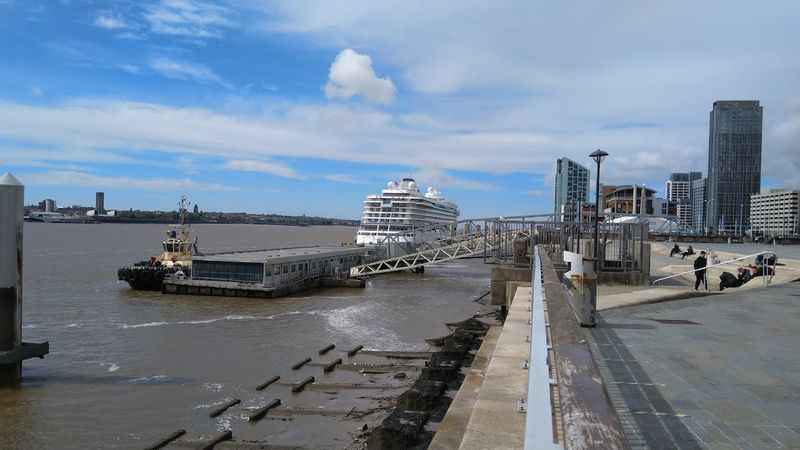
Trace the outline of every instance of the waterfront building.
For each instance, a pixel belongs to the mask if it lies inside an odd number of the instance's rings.
[[[95,214],[97,215],[101,215],[105,214],[104,199],[104,192],[96,192],[96,197]]]
[[[48,198],[41,201],[38,205],[39,210],[41,211],[50,213],[55,212],[57,208],[55,200],[51,199]]]
[[[596,208],[593,203],[582,203],[580,206],[580,223],[595,223]],[[603,217],[601,216],[599,221],[603,221]]]
[[[274,297],[318,286],[326,280],[347,280],[352,267],[363,263],[367,250],[361,247],[316,246],[241,252],[221,253],[209,255],[194,255],[192,259],[191,279],[164,279],[164,293],[184,293],[204,295],[232,295],[263,296]]]
[[[659,206],[657,211],[660,216],[661,210],[661,201],[656,205],[654,204],[656,191],[645,186],[631,185],[625,185],[613,186],[605,185],[601,187],[602,201],[602,205],[605,213],[613,216],[626,215],[653,215],[657,213],[653,206]]]
[[[691,181],[691,188],[692,222],[692,227],[695,233],[706,234],[706,221],[707,191],[706,186],[707,182],[707,178],[702,178]]]
[[[577,221],[578,217],[577,211],[581,208],[581,204],[586,203],[589,191],[590,173],[587,168],[568,158],[564,157],[557,159],[555,168],[554,207],[554,211],[555,217],[562,221],[569,222]]]
[[[678,204],[676,202],[670,201],[664,198],[658,197],[653,198],[653,206],[654,214],[652,215],[663,217],[676,217]]]
[[[691,185],[692,181],[702,178],[702,172],[674,172],[666,182],[665,187],[666,199],[671,203],[673,211],[666,212],[665,215],[675,215],[680,226],[685,229],[691,229],[693,226],[693,220],[691,198]]]
[[[773,189],[766,193],[751,195],[750,212],[752,232],[757,235],[771,237],[776,237],[796,236],[800,235],[800,190]]]
[[[763,110],[758,101],[716,101],[710,114],[709,129],[709,138],[706,224],[709,229],[723,234],[740,234],[749,228],[751,194],[759,194],[761,181],[762,134]]]
[[[417,236],[417,230],[428,228],[432,225],[451,225],[455,227],[459,212],[457,205],[445,199],[439,191],[430,186],[423,196],[413,178],[405,178],[399,182],[390,180],[380,194],[368,195],[364,201],[361,223],[355,240],[358,245],[379,245],[391,238],[398,243],[414,243],[417,238],[427,240],[441,237],[442,230],[431,231],[423,236]]]

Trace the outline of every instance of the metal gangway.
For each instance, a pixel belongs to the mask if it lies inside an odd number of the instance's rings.
[[[530,238],[537,226],[544,224],[552,225],[551,222],[537,222],[530,219],[549,218],[553,215],[527,215],[520,216],[472,219],[459,222],[468,224],[465,228],[463,233],[455,234],[441,240],[432,242],[416,251],[393,257],[383,259],[351,268],[350,277],[362,277],[406,270],[413,270],[427,265],[436,264],[463,258],[481,256],[485,258],[494,254],[509,255],[515,239],[522,238]],[[475,226],[479,221],[484,225],[481,229]]]

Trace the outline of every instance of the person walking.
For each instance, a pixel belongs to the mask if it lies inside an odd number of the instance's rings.
[[[706,276],[706,270],[707,262],[706,255],[705,251],[701,251],[699,256],[695,260],[693,266],[695,270],[695,275],[696,279],[695,284],[695,290],[698,290],[700,284],[703,284],[707,291],[708,287]]]

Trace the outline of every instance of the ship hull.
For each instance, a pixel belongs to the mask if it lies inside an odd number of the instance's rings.
[[[162,291],[163,281],[166,276],[175,272],[175,270],[152,266],[145,266],[133,265],[135,266],[125,267],[118,270],[118,279],[122,281],[126,281],[133,290]],[[184,268],[184,273],[188,270]]]

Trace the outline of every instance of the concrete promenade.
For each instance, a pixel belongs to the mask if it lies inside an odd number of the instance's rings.
[[[562,284],[548,257],[544,257],[543,280],[550,326],[554,368],[553,423],[560,446],[566,449],[610,448],[653,449],[735,449],[800,448],[800,327],[800,283],[795,283],[798,260],[784,259],[778,269],[785,275],[766,288],[756,279],[748,287],[717,292],[697,292],[681,283],[663,287],[638,289],[618,286],[599,298],[598,326],[594,329],[578,328],[567,288]],[[530,289],[521,282],[508,282],[508,318],[483,347],[431,445],[433,449],[522,448],[525,416],[514,408],[517,400],[526,396],[527,374],[519,365],[529,358],[527,344]]]
[[[800,338],[800,289],[796,283],[756,290],[743,290],[724,295],[635,306],[602,312],[599,326],[592,331],[593,348],[606,388],[619,415],[632,448],[737,449],[800,448],[800,354],[796,351]]]
[[[739,288],[732,288],[719,292],[719,276],[724,270],[735,274],[737,268],[755,262],[751,259],[728,264],[708,271],[709,290],[694,291],[693,287],[694,275],[689,274],[665,281],[653,286],[630,286],[622,285],[602,286],[598,287],[598,310],[604,310],[646,303],[655,303],[663,301],[700,297],[711,295],[727,294],[764,288],[761,277],[755,278]],[[692,270],[692,263],[696,255],[683,259],[679,257],[669,258],[669,245],[662,243],[653,243],[651,258],[651,280]],[[777,251],[780,265],[776,267],[776,275],[770,279],[770,286],[786,284],[800,279],[800,260],[783,257],[779,248]],[[745,254],[720,251],[714,251],[721,262],[744,256]],[[704,248],[697,246],[697,253]]]

